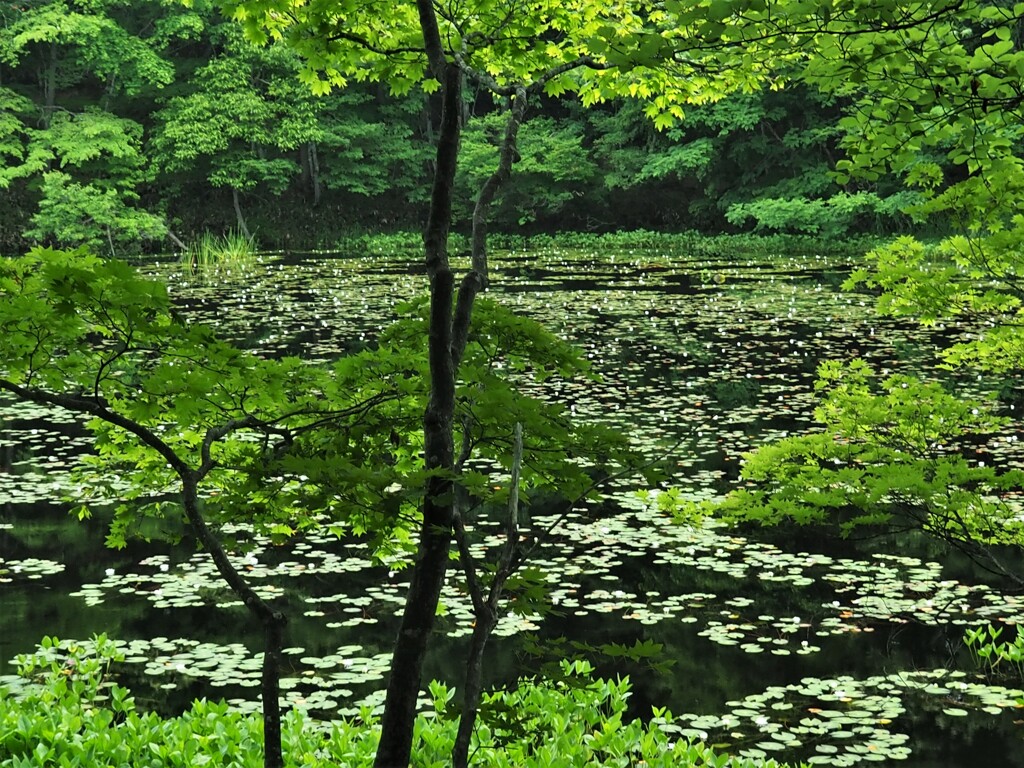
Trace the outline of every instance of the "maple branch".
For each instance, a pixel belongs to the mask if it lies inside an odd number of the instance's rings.
[[[184,476],[192,471],[171,447],[153,432],[140,424],[106,407],[100,400],[85,397],[80,395],[51,393],[34,387],[23,387],[7,380],[0,379],[0,390],[11,392],[23,400],[39,404],[54,405],[69,411],[95,416],[136,436],[141,441],[159,453],[179,476]]]
[[[391,48],[383,48],[374,44],[367,38],[361,35],[355,33],[339,30],[327,37],[326,40],[332,42],[342,40],[354,43],[365,50],[386,57],[390,57],[405,54],[413,54],[422,55],[428,52],[425,48],[410,46],[406,46]]]

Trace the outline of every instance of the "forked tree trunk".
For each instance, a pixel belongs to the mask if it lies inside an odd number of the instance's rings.
[[[514,432],[512,469],[509,484],[509,498],[506,523],[506,541],[496,565],[486,599],[478,577],[472,553],[460,521],[455,521],[461,559],[474,607],[475,620],[466,667],[466,674],[461,693],[462,709],[452,759],[453,768],[468,768],[469,750],[477,719],[482,690],[483,655],[491,635],[498,624],[505,585],[518,566],[520,551],[518,515],[519,511],[519,489],[523,450],[522,426],[517,422]]]
[[[454,182],[462,124],[462,71],[444,58],[431,0],[416,0],[432,73],[441,81],[442,107],[430,208],[424,235],[426,264],[430,282],[429,362],[430,396],[424,418],[426,468],[442,470],[442,475],[431,477],[427,482],[418,552],[412,569],[406,602],[392,660],[375,768],[405,768],[409,765],[423,666],[448,565],[455,517],[454,468],[454,427],[456,374],[466,345],[475,298],[487,284],[486,223],[490,205],[509,174],[515,154],[517,132],[526,111],[527,91],[517,88],[497,168],[482,188],[473,217],[472,267],[462,280],[456,297],[447,250]],[[481,649],[490,633],[491,626],[483,635]]]

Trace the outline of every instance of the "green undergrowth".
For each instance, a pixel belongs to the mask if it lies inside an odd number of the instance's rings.
[[[240,713],[224,703],[198,700],[179,717],[166,717],[139,711],[129,691],[111,681],[119,657],[114,643],[102,636],[88,643],[68,644],[46,637],[37,653],[19,658],[19,683],[0,689],[0,766],[150,766],[229,766],[242,768],[262,766],[262,723],[258,716]],[[585,662],[564,663],[560,680],[523,680],[515,689],[485,696],[471,760],[473,765],[494,768],[567,766],[709,766],[715,768],[747,768],[783,765],[718,755],[703,745],[676,738],[666,728],[672,716],[664,711],[648,723],[624,720],[630,683],[592,679],[592,668]],[[294,709],[283,718],[282,735],[287,766],[371,766],[379,735],[377,717],[367,708],[359,717],[327,723],[314,722]],[[430,686],[434,711],[419,716],[413,765],[424,768],[448,766],[458,721],[451,715],[453,691],[436,682]]]
[[[1004,675],[1024,682],[1024,633],[1018,631],[1012,640],[998,641],[1008,626],[988,624],[964,631],[964,642],[976,666],[990,677]]]
[[[786,235],[732,234],[708,235],[692,231],[669,233],[644,230],[631,230],[607,233],[565,232],[527,236],[498,233],[489,236],[489,247],[493,250],[538,250],[547,248],[637,250],[663,250],[699,257],[735,258],[779,254],[861,255],[879,243],[878,237],[856,236],[842,238],[805,235]],[[365,256],[387,256],[418,252],[422,247],[422,238],[418,232],[394,232],[354,234],[338,241],[335,246],[337,250]],[[469,238],[454,232],[448,241],[452,254],[464,254],[469,252]]]

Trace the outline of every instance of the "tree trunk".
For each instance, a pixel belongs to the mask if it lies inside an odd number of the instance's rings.
[[[423,665],[448,564],[452,532],[454,496],[451,472],[454,462],[455,367],[451,345],[454,278],[448,262],[447,246],[451,215],[452,196],[461,130],[461,73],[453,65],[444,65],[442,76],[442,112],[430,209],[424,236],[426,263],[431,285],[431,307],[428,345],[429,355],[430,396],[424,416],[426,469],[440,469],[445,475],[431,477],[427,483],[419,545],[389,675],[380,742],[374,768],[406,768],[411,756],[416,703],[420,689]]]
[[[261,685],[264,734],[264,768],[284,768],[281,738],[281,717],[279,695],[280,662],[283,632],[287,619],[283,614],[275,610],[257,594],[233,565],[216,536],[210,531],[200,510],[198,498],[198,485],[200,474],[193,471],[180,472],[182,483],[182,498],[185,515],[194,533],[211,557],[220,575],[232,590],[243,602],[252,615],[262,623],[265,633],[265,643]]]
[[[472,242],[471,251],[474,270],[487,274],[487,230],[490,207],[501,188],[510,176],[513,163],[518,159],[517,141],[518,133],[524,119],[528,103],[527,90],[518,86],[511,104],[509,115],[500,147],[498,166],[482,187],[473,211],[472,226]]]
[[[287,621],[282,613],[275,612],[263,620],[265,639],[263,666],[261,679],[262,711],[264,730],[264,768],[284,768],[283,754],[281,728],[280,689],[280,661],[282,653],[284,628]]]
[[[322,194],[322,184],[320,176],[320,171],[317,146],[315,142],[309,141],[305,146],[310,189],[312,193],[312,204],[314,208],[318,206],[320,202]]]
[[[432,1],[416,0],[430,72],[441,82],[442,110],[428,219],[424,234],[426,266],[430,280],[431,300],[428,347],[430,396],[424,416],[425,468],[443,471],[427,480],[419,547],[412,571],[407,598],[392,660],[375,768],[407,768],[411,756],[416,705],[427,647],[447,569],[455,519],[454,466],[454,424],[456,375],[467,340],[475,297],[487,284],[487,269],[484,225],[491,201],[507,177],[514,158],[516,135],[526,108],[526,90],[517,89],[497,171],[484,186],[474,217],[474,250],[472,266],[460,286],[453,316],[454,276],[449,265],[447,249],[452,207],[452,196],[462,128],[462,71],[446,59]]]
[[[452,753],[452,768],[468,768],[469,749],[477,718],[482,690],[482,674],[483,654],[487,643],[498,621],[497,615],[488,605],[483,615],[478,612],[475,616],[475,621],[466,668],[466,675],[461,691],[463,702],[455,744]]]
[[[490,207],[501,188],[510,176],[512,165],[518,157],[517,142],[518,131],[524,119],[529,97],[524,87],[517,87],[499,151],[499,165],[483,185],[474,208],[472,224],[471,269],[465,276],[460,287],[453,334],[453,354],[457,368],[464,351],[468,338],[473,303],[477,294],[487,288],[489,271],[487,256],[487,229]]]
[[[240,233],[247,239],[251,239],[252,237],[243,215],[240,204],[240,195],[237,188],[231,187],[232,199],[234,211],[236,215],[236,222]]]
[[[471,551],[460,522],[456,522],[460,556],[474,605],[475,620],[462,691],[462,711],[452,756],[452,768],[468,768],[469,749],[477,718],[482,691],[482,677],[483,655],[488,641],[499,620],[500,612],[499,607],[503,598],[505,584],[517,568],[520,554],[519,531],[519,489],[523,449],[522,425],[516,422],[514,433],[512,470],[509,485],[509,498],[506,525],[506,541],[496,565],[486,600],[485,601]]]
[[[56,80],[58,65],[58,47],[56,43],[50,43],[49,58],[44,74],[43,82],[44,88],[44,107],[42,121],[44,129],[49,128],[56,108]]]

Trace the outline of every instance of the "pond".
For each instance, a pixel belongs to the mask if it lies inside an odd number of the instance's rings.
[[[634,487],[620,483],[603,502],[578,507],[536,562],[549,573],[551,613],[502,620],[485,663],[494,684],[510,682],[567,653],[589,655],[603,675],[630,674],[635,714],[646,715],[653,704],[683,715],[674,725],[682,736],[699,736],[731,752],[838,765],[897,759],[914,766],[1024,765],[1018,691],[985,683],[962,646],[963,629],[998,620],[1010,624],[1024,619],[1024,600],[996,581],[983,579],[962,557],[929,540],[835,542],[816,532],[739,531],[677,525],[640,500]],[[881,370],[923,370],[937,347],[967,330],[949,326],[926,332],[875,316],[870,298],[842,293],[836,288],[850,266],[843,258],[809,254],[701,256],[645,250],[595,253],[555,249],[495,254],[493,295],[583,346],[603,378],[598,384],[550,386],[541,394],[567,402],[578,417],[628,426],[652,457],[671,449],[676,484],[689,498],[711,498],[737,483],[740,454],[766,440],[812,429],[814,369],[820,359],[864,357]],[[0,675],[13,672],[12,657],[32,649],[44,634],[82,640],[99,631],[123,641],[127,659],[120,671],[143,705],[174,712],[196,696],[226,697],[240,707],[254,708],[259,679],[259,632],[217,578],[209,559],[189,548],[136,544],[121,552],[104,549],[104,522],[71,520],[66,513],[67,470],[90,443],[82,423],[58,413],[3,401],[0,405],[0,583],[4,628],[0,643]],[[360,705],[378,705],[404,593],[404,574],[372,563],[361,544],[324,535],[276,546],[265,540],[238,557],[263,595],[279,597],[290,617],[285,698],[322,719],[355,713]],[[366,345],[392,317],[394,305],[421,292],[426,284],[413,255],[321,255],[271,257],[257,270],[201,282],[160,266],[183,313],[264,354],[298,353],[323,360]],[[426,675],[457,682],[473,618],[454,573],[443,597],[446,609]],[[623,661],[609,645],[632,646],[639,641],[663,646],[650,664]],[[1010,465],[1021,461],[1015,433],[1006,433],[997,445],[978,448]],[[500,543],[499,521],[480,520],[485,546]],[[533,526],[552,520],[557,511],[534,509]]]

